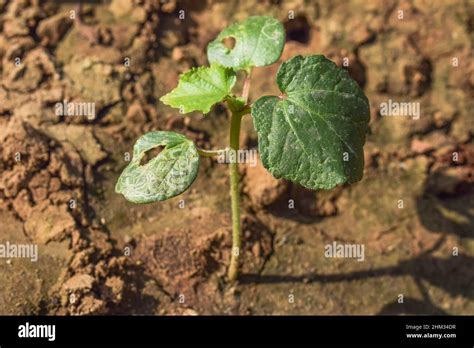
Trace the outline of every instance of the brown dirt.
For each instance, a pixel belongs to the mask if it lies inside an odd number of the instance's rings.
[[[400,314],[474,314],[474,184],[473,109],[474,82],[473,37],[474,5],[469,1],[428,2],[420,1],[228,1],[138,1],[112,0],[111,4],[87,5],[71,20],[73,5],[54,2],[0,1],[0,222],[0,242],[39,244],[39,261],[0,259],[0,314]],[[227,166],[204,158],[198,178],[189,191],[166,202],[143,206],[127,203],[113,188],[137,137],[148,130],[172,130],[184,133],[203,148],[226,147],[228,120],[224,109],[218,105],[206,118],[196,113],[185,117],[158,102],[158,98],[176,85],[179,74],[193,66],[206,64],[205,47],[225,25],[253,14],[273,15],[286,24],[287,42],[281,61],[297,54],[324,54],[348,69],[370,98],[372,116],[366,150],[366,169],[362,182],[328,191],[311,192],[293,184],[273,179],[260,167],[242,166],[244,264],[239,284],[228,284],[224,279],[230,251],[230,227]],[[419,119],[380,116],[380,104],[388,99],[420,102],[422,115]],[[274,78],[279,64],[254,70],[250,100],[278,91]],[[324,258],[324,246],[333,242],[365,244],[365,261]],[[56,102],[95,102],[97,118],[56,116]],[[250,116],[243,120],[242,144],[249,149],[257,146]],[[294,11],[295,19],[288,19],[289,11]],[[182,9],[186,19],[178,19]],[[397,302],[401,293],[405,302]]]

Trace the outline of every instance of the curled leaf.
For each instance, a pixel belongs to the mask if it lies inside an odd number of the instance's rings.
[[[173,132],[154,131],[145,134],[138,139],[134,146],[133,157],[131,161],[121,174],[116,185],[115,191],[124,195],[127,200],[136,203],[150,203],[165,200],[183,193],[193,182],[196,178],[199,166],[199,155],[193,142],[184,136]],[[164,146],[164,149],[154,158],[145,164],[139,164],[146,152],[158,146]]]

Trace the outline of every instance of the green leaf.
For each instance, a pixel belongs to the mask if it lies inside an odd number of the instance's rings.
[[[265,16],[254,16],[248,18],[242,22],[236,23],[223,30],[213,42],[209,43],[207,50],[208,59],[210,63],[218,63],[222,65],[236,69],[248,69],[255,66],[265,66],[276,62],[279,58],[282,52],[285,40],[285,31],[283,26],[276,18]],[[229,48],[224,44],[224,40],[232,37],[235,41],[235,47]]]
[[[188,113],[194,111],[200,111],[204,113],[208,113],[213,105],[225,99],[230,93],[236,81],[236,75],[233,70],[214,63],[209,67],[204,67],[194,68],[181,75],[179,81],[178,86],[171,92],[163,96],[160,100],[165,104],[175,108],[179,108],[181,113]]]
[[[312,189],[329,189],[339,184],[356,182],[362,178],[364,165],[363,147],[370,117],[368,100],[357,84],[344,69],[338,67],[332,62],[321,55],[304,57],[297,56],[282,64],[277,75],[277,82],[280,89],[286,96],[265,96],[256,101],[252,108],[253,121],[258,134],[259,149],[263,165],[277,178],[284,178]]]
[[[165,200],[183,193],[193,182],[196,178],[199,166],[199,156],[196,148],[193,142],[182,135],[172,132],[154,131],[145,134],[138,139],[134,146],[133,157],[131,161],[121,174],[116,185],[115,191],[124,195],[127,200],[136,203],[148,203]],[[164,146],[164,149],[154,158],[147,163],[141,166],[140,162],[146,152],[158,146]]]

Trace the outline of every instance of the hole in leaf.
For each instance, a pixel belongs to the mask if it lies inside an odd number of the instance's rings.
[[[223,39],[222,42],[223,45],[230,50],[232,50],[235,46],[236,42],[235,38],[231,37],[227,37]]]
[[[158,156],[164,149],[166,147],[162,146],[158,146],[156,147],[151,149],[145,152],[145,153],[141,159],[140,161],[140,165],[142,165],[142,166],[146,164],[151,160]]]

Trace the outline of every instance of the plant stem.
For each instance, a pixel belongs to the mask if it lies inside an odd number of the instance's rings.
[[[230,164],[230,184],[232,223],[232,244],[231,259],[228,274],[229,281],[234,281],[238,278],[239,264],[239,258],[241,251],[241,235],[240,212],[240,202],[239,179],[238,164],[237,157],[238,159],[239,142],[242,113],[232,113],[231,117],[230,134],[230,151],[234,151],[235,156],[233,158]]]
[[[231,110],[230,137],[230,151],[234,152],[233,159],[230,164],[230,181],[231,185],[230,189],[231,199],[232,225],[232,247],[230,264],[228,272],[228,279],[232,282],[237,280],[239,272],[239,260],[242,246],[241,237],[240,206],[239,174],[238,153],[240,145],[240,136],[241,120],[243,115],[250,113],[251,109],[248,105],[241,110],[237,111]],[[248,101],[251,76],[251,70],[249,70],[246,75],[242,91],[242,97],[246,104]]]

